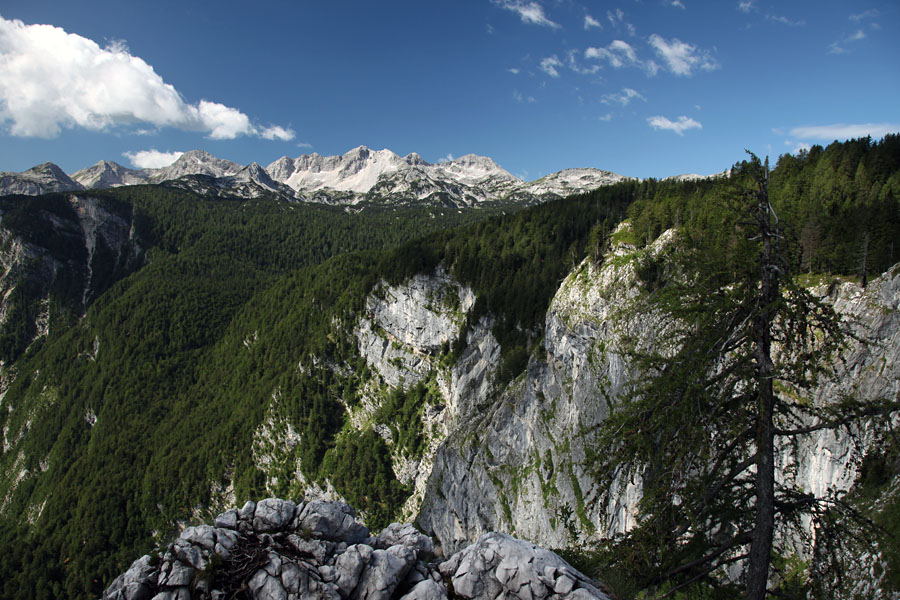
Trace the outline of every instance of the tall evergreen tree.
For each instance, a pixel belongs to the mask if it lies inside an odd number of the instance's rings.
[[[662,263],[638,271],[656,273],[653,289],[637,309],[659,319],[668,342],[661,350],[633,351],[632,358],[643,374],[632,393],[619,401],[603,428],[602,445],[613,449],[602,461],[600,469],[618,476],[639,475],[644,483],[638,527],[624,539],[653,575],[645,583],[671,582],[678,587],[706,579],[720,566],[743,563],[745,598],[759,600],[766,597],[775,534],[799,522],[799,517],[834,505],[835,498],[817,498],[794,485],[788,475],[777,473],[779,453],[801,437],[823,429],[835,429],[864,417],[895,411],[897,402],[874,399],[845,399],[825,407],[810,398],[819,382],[833,373],[834,358],[849,334],[829,304],[794,283],[789,240],[768,198],[768,165],[751,154],[751,159],[735,167],[731,188],[721,204],[722,215],[700,219],[680,229],[677,249],[659,259]]]

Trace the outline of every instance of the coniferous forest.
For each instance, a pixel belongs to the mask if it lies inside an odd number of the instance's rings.
[[[724,225],[729,176],[689,181],[629,181],[530,208],[506,205],[485,209],[363,207],[359,210],[293,203],[266,197],[251,200],[219,199],[156,186],[135,186],[89,193],[106,209],[131,220],[138,245],[129,261],[111,259],[94,282],[92,297],[83,295],[82,273],[56,277],[49,286],[49,329],[39,338],[31,324],[44,307],[34,295],[41,278],[26,271],[1,330],[3,452],[0,456],[0,598],[94,598],[136,558],[168,539],[180,524],[209,518],[219,507],[222,490],[232,485],[237,503],[276,494],[287,498],[300,492],[294,465],[317,484],[327,481],[364,514],[375,531],[395,519],[412,491],[394,477],[389,444],[371,430],[349,428],[344,407],[359,403],[358,391],[371,375],[351,333],[368,295],[380,283],[397,284],[441,266],[478,298],[457,341],[443,350],[442,359],[452,364],[462,351],[468,329],[488,315],[502,352],[497,385],[513,382],[541,350],[546,310],[562,279],[588,255],[600,261],[619,222],[629,219],[635,247],[645,246],[671,227],[713,232]],[[900,134],[880,140],[858,139],[779,157],[770,175],[769,198],[797,252],[789,256],[797,271],[821,282],[839,276],[865,283],[900,262]],[[72,217],[66,194],[0,197],[0,224],[8,235],[46,248],[51,256],[70,257],[85,252],[48,225]],[[420,410],[434,394],[432,381],[388,395],[378,418],[393,424],[400,452],[421,453]],[[274,409],[301,439],[282,464],[270,465],[269,482],[251,455],[254,432]],[[863,470],[871,486],[884,485],[897,476],[897,450],[885,447],[885,455]],[[900,549],[893,557],[893,584],[900,586]]]

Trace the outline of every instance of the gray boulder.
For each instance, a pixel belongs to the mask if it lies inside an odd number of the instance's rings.
[[[378,534],[375,541],[375,547],[385,549],[397,545],[401,545],[412,548],[416,551],[418,558],[424,558],[434,553],[434,543],[429,537],[421,533],[411,524],[392,523]]]
[[[554,553],[505,534],[490,533],[483,536],[474,544],[462,550],[440,565],[440,572],[451,581],[455,594],[462,598],[473,599],[505,597],[536,600],[548,598],[564,600],[587,599],[610,600],[608,596],[594,586],[592,581],[576,570]]]
[[[269,498],[261,501],[256,505],[253,520],[253,527],[256,532],[273,532],[283,530],[290,526],[298,510],[298,506],[292,501],[273,498]]]
[[[354,544],[365,541],[369,536],[369,529],[355,520],[355,512],[348,504],[341,502],[333,502],[315,501],[306,505],[299,514],[294,528],[300,533],[319,539]]]

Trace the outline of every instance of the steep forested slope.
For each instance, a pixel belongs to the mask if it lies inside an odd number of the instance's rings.
[[[263,199],[245,201],[205,198],[145,186],[91,195],[138,215],[134,239],[142,251],[85,302],[84,285],[38,290],[41,303],[70,307],[61,326],[16,336],[3,371],[0,533],[0,593],[8,597],[97,596],[107,581],[183,521],[249,498],[324,492],[342,496],[364,511],[369,525],[377,528],[396,516],[413,493],[409,476],[401,483],[398,468],[417,462],[436,439],[425,413],[445,402],[445,376],[463,378],[476,344],[490,337],[498,346],[496,364],[491,364],[484,405],[498,400],[542,351],[546,311],[563,278],[589,255],[599,258],[609,247],[609,237],[626,214],[634,226],[626,241],[642,246],[667,229],[694,218],[717,224],[727,180],[628,182],[507,215],[421,209],[370,211],[355,216],[329,207],[303,206]],[[805,270],[869,277],[890,267],[900,227],[900,143],[891,135],[882,142],[854,141],[779,160],[771,181],[773,200],[801,243]],[[439,273],[449,282],[429,309],[455,322],[452,336],[427,349],[406,354],[427,365],[419,381],[388,383],[361,349],[361,323],[384,341],[385,357],[403,368],[405,341],[382,329],[371,313],[414,276]],[[1,224],[13,239],[25,235],[4,215]],[[42,201],[68,206],[67,196],[47,196]],[[7,211],[25,205],[25,199],[6,199]],[[584,506],[571,527],[584,529]],[[440,228],[472,220],[480,221],[447,231]]]

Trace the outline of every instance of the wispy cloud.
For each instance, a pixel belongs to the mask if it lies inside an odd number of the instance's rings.
[[[686,7],[682,1],[680,0],[669,0],[668,5],[682,9],[686,9]]]
[[[517,14],[523,23],[550,27],[556,29],[561,27],[559,24],[549,19],[545,14],[542,6],[535,1],[527,2],[519,0],[493,0],[494,3],[502,8]]]
[[[612,113],[607,113],[603,115],[596,118],[601,121],[606,122],[607,122],[611,121],[613,117]]]
[[[742,0],[738,2],[737,9],[743,13],[748,14],[755,9],[754,2],[756,0]]]
[[[548,75],[554,78],[558,78],[559,74],[558,69],[564,65],[555,54],[553,56],[545,58],[540,61],[539,68]]]
[[[584,18],[584,29],[589,30],[592,28],[598,28],[602,29],[602,24],[590,15],[586,14]]]
[[[802,19],[797,20],[793,20],[781,15],[767,14],[765,19],[775,22],[789,26],[795,27],[804,26],[806,25],[806,21]]]
[[[289,141],[295,138],[295,133],[292,129],[279,126],[270,126],[258,130],[258,135],[264,139],[271,140]]]
[[[526,103],[530,104],[536,102],[535,98],[531,96],[526,96],[519,91],[514,89],[513,94],[514,100],[518,103]]]
[[[160,168],[169,166],[177,160],[184,152],[161,152],[154,149],[132,152],[126,152],[122,155],[129,159],[130,163],[137,168]]]
[[[306,142],[300,142],[296,144],[297,147],[302,148],[309,149],[313,148],[313,144]]]
[[[829,54],[844,54],[850,51],[846,45],[866,38],[866,33],[861,29],[845,36],[829,45]]]
[[[629,35],[634,36],[636,35],[636,29],[631,23],[625,20],[625,12],[618,8],[614,11],[607,11],[607,18],[614,29],[623,29],[629,33]]]
[[[790,129],[790,134],[798,139],[829,141],[840,140],[870,136],[878,139],[887,134],[900,132],[900,123],[877,123],[851,124],[837,123],[839,124],[808,126],[801,126]]]
[[[64,128],[78,127],[96,131],[125,126],[148,125],[203,132],[213,139],[232,139],[246,134],[269,139],[292,139],[295,132],[280,126],[259,127],[249,117],[237,109],[206,100],[188,104],[173,86],[165,82],[148,63],[130,53],[125,42],[115,41],[103,48],[93,41],[50,25],[27,25],[18,20],[0,18],[0,121],[13,136],[53,138]]]
[[[663,60],[672,73],[682,76],[690,76],[694,70],[699,69],[708,71],[718,69],[719,65],[709,52],[698,48],[694,45],[683,42],[676,38],[668,41],[656,34],[652,34],[649,39],[649,43]]]
[[[646,98],[634,89],[628,88],[624,88],[620,91],[622,92],[607,94],[601,97],[601,102],[606,104],[615,103],[621,104],[623,107],[628,105],[633,100],[640,100],[646,102]]]
[[[652,128],[660,130],[667,130],[672,131],[682,136],[686,130],[697,128],[698,129],[702,128],[702,124],[692,118],[685,116],[681,116],[674,122],[663,116],[654,116],[647,119],[647,121]]]
[[[615,40],[604,48],[598,48],[590,47],[586,49],[584,54],[585,58],[605,61],[614,68],[621,68],[624,66],[633,66],[639,63],[636,52],[632,46],[623,40]]]
[[[572,49],[567,54],[567,67],[578,74],[587,75],[591,75],[596,73],[600,70],[600,66],[595,64],[587,67],[582,66],[576,58],[580,51]]]
[[[850,15],[849,20],[858,23],[869,19],[873,19],[880,16],[880,12],[876,9],[871,9],[865,11],[861,13]]]
[[[519,68],[511,67],[513,68],[508,68],[507,71],[512,74],[517,75],[521,72]]]

